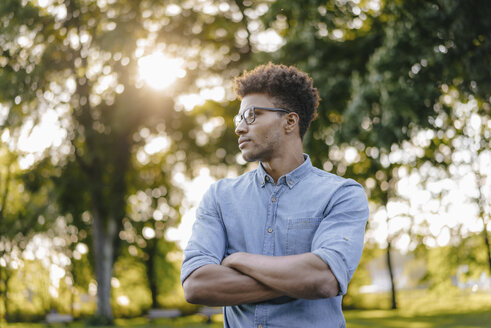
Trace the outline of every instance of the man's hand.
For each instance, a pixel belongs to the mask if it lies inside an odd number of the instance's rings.
[[[317,256],[311,253],[287,256],[266,256],[241,252],[237,252],[225,258],[222,262],[222,266],[232,268],[257,280],[272,289],[277,290],[291,297],[297,298],[314,299],[333,297],[339,294],[339,289],[338,282],[327,264]]]
[[[240,262],[240,257],[245,254],[247,257],[247,253],[243,252],[237,252],[228,256],[223,259],[221,265],[226,266],[232,268],[234,268],[234,260],[235,262],[235,263]]]

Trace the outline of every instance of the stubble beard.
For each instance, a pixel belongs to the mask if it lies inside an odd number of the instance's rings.
[[[262,147],[258,149],[256,147],[248,150],[242,151],[242,155],[243,159],[247,162],[253,162],[257,161],[264,162],[269,162],[273,157],[276,150],[279,149],[280,139],[280,138],[277,134],[271,139]]]
[[[247,153],[242,153],[242,156],[245,161],[248,162],[264,161],[264,152],[257,153],[245,152]]]

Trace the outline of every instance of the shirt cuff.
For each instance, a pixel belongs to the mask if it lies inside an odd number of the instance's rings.
[[[312,251],[312,253],[320,257],[325,263],[329,265],[330,269],[338,282],[339,286],[339,291],[338,296],[347,294],[347,288],[350,280],[349,273],[343,260],[335,251],[330,250],[321,248]]]
[[[181,268],[181,275],[180,273],[181,285],[187,277],[193,272],[197,269],[205,265],[211,264],[215,264],[219,265],[222,263],[216,258],[211,256],[201,255],[203,254],[200,255],[191,257],[191,258],[185,260]]]

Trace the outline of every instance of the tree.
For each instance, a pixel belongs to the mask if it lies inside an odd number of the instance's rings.
[[[257,15],[251,4],[230,1],[218,6],[191,1],[178,5],[149,0],[145,1],[98,2],[79,0],[49,3],[42,7],[30,2],[7,0],[0,5],[0,19],[4,27],[0,33],[1,44],[0,101],[9,111],[3,128],[16,129],[28,118],[38,123],[46,112],[55,113],[59,118],[59,126],[66,131],[66,137],[59,147],[54,147],[46,152],[54,168],[52,178],[54,182],[60,211],[72,217],[74,226],[90,225],[90,253],[93,257],[97,287],[98,305],[97,312],[103,323],[112,321],[110,302],[112,267],[121,245],[119,234],[128,215],[128,196],[154,187],[149,179],[153,176],[168,182],[168,192],[157,197],[155,202],[172,200],[178,187],[170,182],[172,176],[183,170],[192,175],[198,164],[209,155],[202,137],[215,140],[221,136],[207,136],[201,125],[207,122],[207,117],[188,113],[175,101],[180,93],[198,91],[202,86],[195,82],[223,72],[225,79],[235,75],[254,48],[247,20]],[[162,51],[168,55],[183,59],[185,76],[164,91],[149,90],[138,77],[140,58],[155,51]],[[171,145],[159,148],[165,155],[156,164],[150,177],[140,166],[147,166],[148,152],[145,148],[152,140]],[[233,155],[221,152],[213,162],[235,159]],[[186,156],[178,159],[173,154],[178,152]],[[171,208],[178,209],[178,201],[173,201]],[[174,224],[179,218],[179,213],[171,218]]]
[[[418,167],[429,164],[440,169],[446,178],[453,178],[455,189],[462,189],[463,196],[475,206],[469,209],[469,216],[476,216],[481,222],[482,245],[487,258],[481,264],[487,266],[487,271],[491,274],[491,251],[488,232],[490,212],[486,202],[489,197],[490,174],[489,165],[491,158],[490,148],[491,144],[489,129],[489,116],[491,109],[490,101],[476,99],[471,95],[466,100],[456,88],[444,85],[442,89],[441,104],[449,108],[448,112],[440,109],[437,118],[431,121],[434,126],[424,143],[424,155],[419,161]],[[462,226],[458,232],[459,239],[465,240],[472,232]],[[434,182],[434,177],[428,177],[429,183]],[[449,190],[443,189],[442,192],[449,194]],[[459,187],[465,182],[465,187]],[[466,218],[469,223],[470,218]],[[461,243],[464,248],[465,243]]]
[[[276,60],[297,65],[311,73],[323,99],[319,109],[319,119],[312,124],[311,132],[305,138],[305,149],[311,153],[315,164],[354,178],[364,184],[378,172],[380,176],[390,177],[393,172],[392,161],[383,160],[392,150],[411,138],[419,130],[431,127],[431,123],[439,114],[437,110],[441,103],[442,86],[453,86],[465,97],[471,96],[484,100],[491,92],[489,60],[491,51],[489,12],[491,7],[486,1],[441,1],[431,2],[411,1],[382,3],[380,7],[357,1],[311,1],[307,7],[302,4],[276,0],[265,19],[268,25],[279,27],[287,42],[275,56]],[[351,146],[360,153],[351,170],[344,163],[332,158],[333,148],[343,151]],[[370,191],[370,199],[384,207],[388,202],[387,192],[394,194],[388,187],[396,181],[388,180],[380,181],[381,192],[377,195]]]

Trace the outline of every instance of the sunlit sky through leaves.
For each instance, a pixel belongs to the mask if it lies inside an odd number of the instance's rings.
[[[183,60],[178,58],[171,58],[160,52],[157,52],[150,55],[143,57],[138,60],[139,72],[139,78],[143,79],[149,86],[157,90],[162,90],[169,86],[179,78],[183,78],[186,74],[186,72],[183,68]]]

